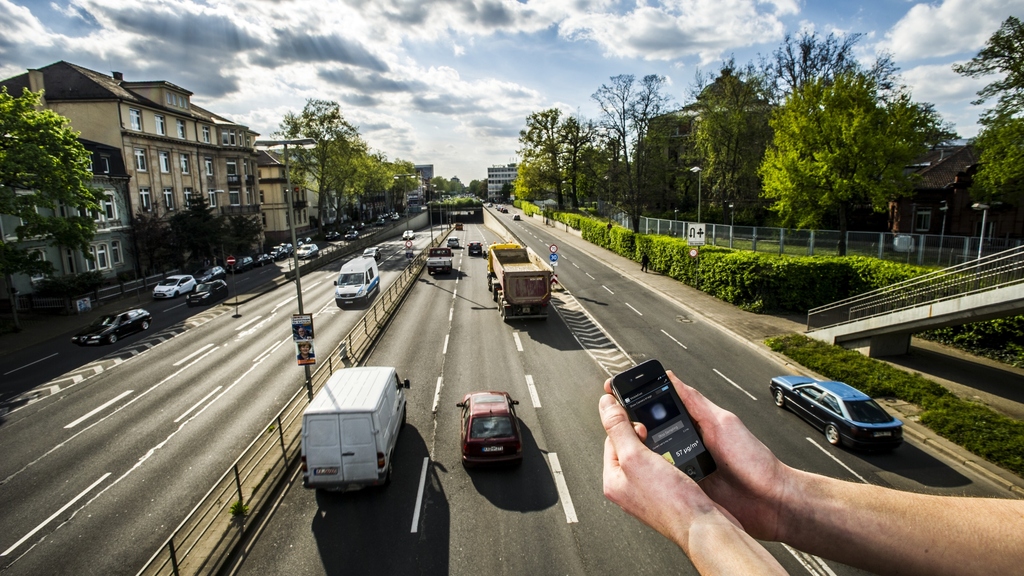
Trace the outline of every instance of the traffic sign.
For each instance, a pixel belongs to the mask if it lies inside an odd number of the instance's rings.
[[[558,249],[557,245],[553,244],[552,243],[549,247],[549,251],[553,254],[557,252],[559,250]]]
[[[413,247],[413,243],[411,240],[407,240],[409,241],[406,241],[405,246],[407,249],[411,249]]]
[[[693,246],[701,246],[705,244],[705,224],[688,224],[687,229],[687,237],[688,245]]]
[[[236,259],[232,256],[228,256],[225,261],[228,266],[232,266],[236,263]]]
[[[553,253],[549,255],[550,262],[554,265],[557,265],[558,258],[558,254],[557,253]]]
[[[689,251],[689,256],[692,258],[696,258],[698,255],[698,249],[696,248],[691,248]]]

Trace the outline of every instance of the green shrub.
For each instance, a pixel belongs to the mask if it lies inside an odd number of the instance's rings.
[[[103,275],[96,270],[75,275],[53,276],[48,276],[40,282],[36,291],[40,296],[51,296],[70,297],[79,296],[93,291],[101,287],[104,283]]]
[[[977,355],[986,357],[1018,367],[1024,367],[1024,315],[967,324],[928,331],[915,335],[922,338],[962,349]]]

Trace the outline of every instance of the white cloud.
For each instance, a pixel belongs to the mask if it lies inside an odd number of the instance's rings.
[[[962,76],[952,71],[949,64],[925,65],[912,68],[903,72],[902,77],[911,88],[914,100],[920,102],[932,102],[945,121],[953,123],[962,137],[974,137],[979,129],[977,121],[980,114],[984,111],[983,107],[969,105],[977,96],[976,94],[987,82]]]
[[[945,0],[936,4],[916,3],[885,35],[885,39],[879,43],[879,48],[891,52],[897,62],[931,58],[939,58],[964,53],[977,53],[1008,16],[1024,14],[1024,0]]]

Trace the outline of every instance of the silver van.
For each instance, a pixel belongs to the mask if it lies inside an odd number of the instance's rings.
[[[399,432],[406,422],[406,402],[405,391],[409,386],[409,380],[400,380],[394,367],[357,367],[338,370],[329,379],[304,412],[301,435],[301,457],[304,488],[343,491],[390,483],[393,453]]]
[[[358,302],[365,305],[379,291],[380,283],[379,272],[376,260],[372,257],[359,257],[346,262],[343,266],[335,283],[335,300],[338,307],[343,309],[346,305]]]

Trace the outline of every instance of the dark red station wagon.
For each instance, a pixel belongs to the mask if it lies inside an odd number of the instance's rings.
[[[518,466],[522,461],[522,438],[519,424],[514,407],[520,403],[512,399],[508,393],[495,391],[469,393],[456,405],[462,409],[461,434],[462,462],[467,467],[478,465],[506,463]]]

